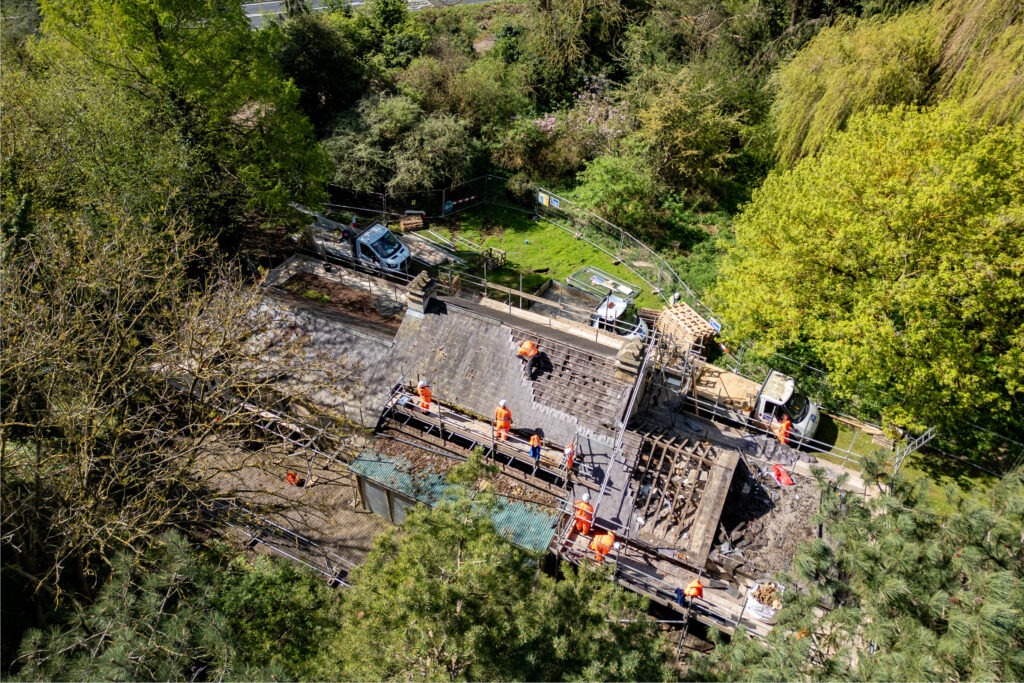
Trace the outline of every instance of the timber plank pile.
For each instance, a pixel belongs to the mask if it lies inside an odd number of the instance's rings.
[[[425,216],[421,213],[408,213],[401,216],[399,220],[400,227],[403,232],[411,232],[417,230],[425,229]]]
[[[715,329],[686,303],[680,302],[664,308],[657,319],[656,328],[661,334],[670,338],[678,345],[685,348],[693,347],[697,350],[705,349],[711,342],[716,334]]]

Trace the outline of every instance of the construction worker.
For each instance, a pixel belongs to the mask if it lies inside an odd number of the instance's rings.
[[[512,414],[511,410],[507,408],[507,404],[505,400],[500,400],[495,410],[495,424],[496,438],[507,440],[511,425],[512,418]]]
[[[588,547],[595,552],[596,562],[603,563],[607,554],[612,550],[620,550],[621,544],[615,540],[615,536],[613,532],[608,531],[601,534],[596,534]]]
[[[703,598],[703,585],[698,578],[696,578],[688,583],[684,591],[684,595],[689,598],[691,602],[697,598]]]
[[[572,472],[575,454],[575,448],[574,443],[571,443],[564,448],[564,455],[567,474]]]
[[[589,493],[585,492],[580,500],[576,501],[574,505],[575,514],[574,521],[574,529],[579,533],[583,535],[589,535],[593,521],[593,507],[590,503],[590,497]]]
[[[527,373],[530,379],[534,380],[534,365],[539,351],[538,347],[533,341],[525,340],[520,345],[517,352],[517,356],[524,361]]]
[[[538,346],[533,341],[525,340],[520,345],[517,352],[518,357],[528,362],[533,360],[539,352]]]
[[[792,423],[788,414],[784,414],[782,422],[777,431],[777,436],[780,442],[785,445],[788,445],[790,437]]]
[[[535,463],[538,467],[541,454],[542,441],[538,433],[536,431],[529,439],[530,455],[535,461]]]
[[[356,236],[359,234],[356,217],[352,216],[350,225],[342,230],[342,236],[348,243],[351,249],[353,259],[357,258],[356,249]]]
[[[426,382],[422,380],[418,382],[417,389],[417,393],[420,399],[420,407],[423,413],[428,413],[430,409],[430,405],[432,401],[432,392],[429,386]]]

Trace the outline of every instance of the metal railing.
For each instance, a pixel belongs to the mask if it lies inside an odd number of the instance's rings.
[[[448,296],[462,298],[473,301],[474,296],[500,302],[506,305],[509,313],[514,309],[524,310],[547,319],[547,326],[552,327],[555,320],[576,324],[581,331],[588,328],[593,331],[594,341],[600,341],[601,331],[589,323],[594,310],[561,301],[545,299],[522,289],[522,279],[518,288],[497,284],[486,279],[486,269],[483,277],[479,277],[460,270],[449,268],[439,272],[438,291]],[[555,310],[554,314],[535,308],[534,303]]]
[[[234,501],[229,502],[219,502],[214,505],[219,514],[215,520],[237,530],[249,538],[250,543],[259,543],[276,554],[303,565],[319,573],[336,585],[349,587],[348,576],[357,565],[331,551],[309,538],[286,528],[258,514]],[[306,557],[299,556],[298,552],[302,553]]]

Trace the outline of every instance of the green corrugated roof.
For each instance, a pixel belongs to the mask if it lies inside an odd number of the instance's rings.
[[[444,500],[454,499],[457,495],[454,485],[449,484],[445,476],[436,472],[419,470],[404,457],[385,454],[370,450],[363,450],[349,467],[351,471],[383,487],[432,507]],[[560,513],[531,504],[497,495],[498,506],[490,511],[490,516],[499,534],[509,539],[513,544],[531,551],[543,551],[547,549],[554,535],[554,529]]]

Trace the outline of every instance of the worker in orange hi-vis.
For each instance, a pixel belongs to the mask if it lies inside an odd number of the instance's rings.
[[[575,447],[573,443],[571,443],[565,447],[564,454],[566,470],[567,474],[572,472],[575,454]]]
[[[778,440],[783,444],[788,445],[790,438],[792,424],[789,415],[785,414],[782,422],[778,429],[777,434]]]
[[[520,345],[517,352],[517,356],[527,361],[531,361],[539,352],[538,346],[533,341],[525,340]]]
[[[542,441],[538,433],[534,432],[529,439],[530,455],[535,461],[535,466],[539,466],[539,462],[541,455]]]
[[[534,364],[539,351],[538,346],[533,342],[529,340],[525,340],[520,345],[517,352],[517,356],[524,361],[526,372],[531,380],[534,379]]]
[[[574,519],[574,527],[577,532],[583,535],[589,535],[593,521],[594,512],[593,507],[590,503],[590,494],[585,492],[580,500],[576,501],[574,505],[575,514]]]
[[[432,403],[432,392],[428,384],[424,381],[419,381],[417,388],[417,393],[420,399],[420,406],[423,412],[425,413],[429,412],[431,401]]]
[[[698,578],[696,578],[688,583],[684,590],[684,595],[689,598],[691,602],[696,598],[703,598],[703,585]]]
[[[609,531],[601,534],[596,534],[588,547],[595,552],[596,562],[603,563],[607,554],[612,550],[617,550],[621,548],[621,544],[615,540],[615,534]]]
[[[495,424],[496,438],[507,440],[511,425],[512,418],[512,414],[511,410],[507,408],[507,404],[505,400],[500,400],[495,410]]]

